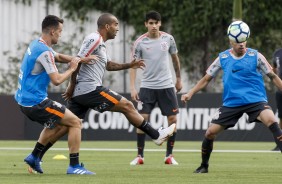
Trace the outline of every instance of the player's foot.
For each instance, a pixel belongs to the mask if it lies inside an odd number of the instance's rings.
[[[28,172],[31,174],[36,174],[38,172],[34,170],[29,166],[28,167]],[[42,162],[44,161],[40,160],[39,164],[41,165],[39,166],[42,166]]]
[[[84,165],[82,162],[81,165],[72,166],[70,165],[67,170],[67,174],[71,174],[84,175],[95,175],[96,173],[90,171],[85,168],[84,169]]]
[[[276,147],[271,150],[273,151],[280,151],[279,147],[277,145]]]
[[[139,155],[138,155],[134,160],[130,162],[130,165],[140,165],[144,164],[144,158]]]
[[[208,173],[208,165],[206,166],[201,164],[201,166],[197,168],[194,172],[195,173]]]
[[[174,158],[172,154],[167,157],[166,156],[164,160],[165,164],[174,165],[180,165],[178,163]]]
[[[30,173],[34,173],[34,171],[37,173],[41,173],[42,175],[43,171],[41,168],[41,164],[40,163],[41,161],[39,157],[35,157],[35,156],[31,154],[27,156],[24,160],[24,162],[25,162],[29,165],[30,169],[29,167],[28,170]]]
[[[152,140],[156,143],[155,144],[160,146],[165,141],[171,136],[172,136],[173,133],[175,129],[176,125],[175,123],[171,124],[169,127],[165,128],[161,127],[158,131],[159,132],[159,136],[158,139],[157,139]]]

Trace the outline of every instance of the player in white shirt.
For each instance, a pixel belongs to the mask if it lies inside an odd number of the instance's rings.
[[[167,116],[168,124],[175,124],[177,120],[178,108],[178,104],[175,90],[179,92],[182,87],[180,72],[180,65],[179,58],[177,54],[178,51],[173,36],[165,32],[159,31],[161,24],[161,15],[155,11],[149,11],[145,17],[145,25],[149,31],[142,35],[135,41],[132,52],[132,57],[136,59],[143,59],[146,65],[146,67],[142,75],[141,84],[139,94],[135,88],[136,70],[132,69],[130,71],[130,83],[132,100],[138,103],[138,110],[147,122],[151,112],[157,103],[163,115]],[[129,165],[137,165],[144,164],[145,135],[143,131],[137,128],[137,151],[138,149],[137,157]],[[165,164],[178,165],[172,154],[176,135],[176,128],[173,134],[168,140],[165,160],[164,159]],[[170,56],[173,63],[176,77],[176,84],[173,83],[170,65]]]

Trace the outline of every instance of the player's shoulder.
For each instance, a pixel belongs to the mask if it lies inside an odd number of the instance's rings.
[[[85,38],[85,40],[91,40],[95,41],[101,39],[101,37],[99,33],[95,32],[88,34]]]
[[[135,40],[135,43],[142,42],[144,40],[148,39],[148,33],[145,33],[141,35]]]
[[[170,34],[166,32],[162,31],[160,31],[160,37],[163,39],[173,39],[173,36]]]
[[[246,53],[247,55],[253,57],[251,56],[261,55],[263,55],[256,50],[257,49],[247,48]]]

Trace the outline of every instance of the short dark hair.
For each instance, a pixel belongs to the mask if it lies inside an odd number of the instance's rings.
[[[101,28],[107,24],[111,24],[113,21],[113,17],[115,17],[115,16],[109,13],[105,13],[103,14],[98,18],[97,23],[98,28]]]
[[[156,12],[158,11],[151,10],[153,11],[148,11],[150,12],[146,13],[145,18],[145,22],[146,22],[150,19],[156,20],[157,21],[161,21],[161,17],[160,13]]]
[[[47,15],[42,22],[42,32],[44,32],[48,31],[51,27],[53,27],[57,28],[59,25],[59,23],[63,24],[64,20],[54,15]]]

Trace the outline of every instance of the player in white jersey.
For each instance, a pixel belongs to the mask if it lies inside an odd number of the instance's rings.
[[[80,50],[77,56],[84,57],[94,55],[98,57],[90,64],[81,63],[76,71],[72,76],[71,81],[63,97],[68,101],[68,108],[76,115],[80,118],[83,119],[86,113],[90,108],[100,112],[108,111],[119,112],[123,113],[132,125],[141,129],[150,136],[157,145],[161,145],[167,138],[173,134],[175,128],[175,124],[173,124],[167,128],[163,128],[158,130],[153,129],[147,121],[139,114],[130,101],[117,93],[103,86],[102,85],[102,80],[105,70],[112,71],[122,70],[132,68],[145,68],[144,60],[134,60],[129,63],[124,63],[122,64],[111,61],[106,50],[105,42],[110,39],[114,39],[118,30],[118,20],[114,15],[107,13],[100,15],[97,22],[98,26],[98,31],[87,36],[84,40]],[[61,131],[56,135],[52,141],[54,142],[67,133],[65,129],[65,132]]]
[[[145,25],[149,31],[142,35],[135,41],[132,52],[132,57],[135,59],[144,59],[146,66],[142,75],[140,90],[138,95],[135,85],[136,75],[136,70],[132,69],[130,71],[130,83],[132,100],[138,103],[138,108],[139,112],[147,122],[151,112],[157,103],[162,113],[162,115],[167,116],[168,125],[175,124],[177,120],[178,108],[178,104],[175,89],[178,93],[182,87],[180,72],[180,64],[177,52],[177,48],[173,36],[167,33],[159,31],[161,24],[161,15],[155,11],[150,11],[145,16]],[[129,165],[137,165],[144,164],[145,135],[143,131],[137,128],[137,151],[138,149],[137,157]],[[165,160],[164,159],[165,164],[178,165],[172,154],[176,135],[176,128],[173,134],[168,140]],[[176,84],[173,84],[172,76],[169,63],[170,61],[170,56],[173,63],[176,77]]]

